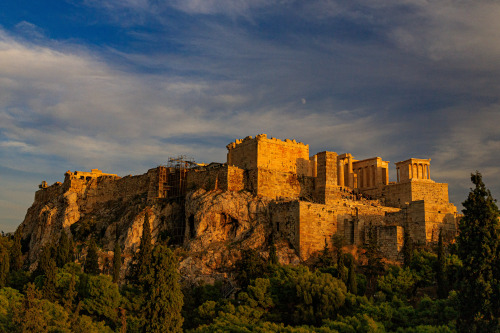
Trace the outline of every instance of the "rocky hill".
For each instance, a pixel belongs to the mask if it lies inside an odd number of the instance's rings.
[[[216,190],[208,191],[201,189],[189,191],[182,197],[171,199],[148,199],[148,183],[154,175],[151,171],[143,175],[122,177],[102,175],[98,177],[79,177],[77,173],[68,172],[63,183],[57,183],[48,187],[43,187],[36,193],[34,203],[29,209],[23,222],[19,227],[22,231],[25,248],[29,250],[27,260],[32,270],[36,267],[38,254],[46,243],[58,240],[63,229],[71,236],[77,245],[78,253],[78,260],[83,261],[86,253],[86,243],[91,238],[95,239],[100,247],[101,265],[104,272],[111,269],[112,251],[116,241],[120,243],[125,264],[122,269],[124,275],[139,245],[143,224],[146,219],[151,225],[153,242],[169,238],[169,243],[178,246],[181,261],[180,266],[181,274],[186,278],[194,280],[198,279],[209,280],[228,276],[235,261],[241,257],[241,251],[250,248],[258,250],[263,257],[267,257],[271,232],[269,210],[270,199],[255,196],[245,190],[240,192]],[[282,241],[277,244],[280,261],[284,263],[298,262],[299,259],[287,242]]]

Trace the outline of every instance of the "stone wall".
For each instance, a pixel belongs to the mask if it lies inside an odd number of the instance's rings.
[[[321,152],[315,155],[317,162],[317,174],[315,188],[315,202],[326,204],[339,198],[340,194],[337,181],[338,180],[337,169],[337,154],[334,152]]]
[[[299,202],[299,216],[300,220],[299,229],[299,255],[304,261],[311,256],[311,255],[324,249],[326,243],[331,250],[332,247],[332,235],[337,232],[337,219],[334,211],[325,205],[305,202]]]
[[[300,218],[300,203],[296,200],[291,200],[289,201],[272,201],[269,205],[269,210],[270,220],[272,224],[273,234],[278,238],[283,238],[287,240],[298,253],[300,253],[300,242],[299,238]]]
[[[401,226],[397,226],[379,226],[377,229],[377,240],[381,251],[388,260],[397,261],[401,259],[400,253],[402,249],[404,241],[404,228]]]

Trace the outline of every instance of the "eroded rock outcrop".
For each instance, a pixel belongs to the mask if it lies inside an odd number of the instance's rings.
[[[105,272],[111,268],[112,251],[117,240],[121,243],[124,262],[122,276],[139,246],[144,221],[148,220],[151,226],[153,242],[169,237],[171,243],[180,246],[180,270],[183,275],[192,280],[210,280],[229,275],[234,264],[241,256],[241,251],[247,249],[256,249],[264,257],[268,256],[269,242],[272,233],[269,212],[270,199],[255,196],[245,191],[238,192],[217,190],[209,191],[198,189],[187,193],[185,197],[174,199],[148,199],[148,179],[152,176],[147,174],[131,177],[101,177],[89,179],[81,179],[68,172],[64,182],[40,189],[36,194],[34,203],[29,209],[21,226],[25,241],[29,241],[29,254],[27,259],[33,270],[36,266],[37,257],[42,247],[49,242],[57,242],[63,229],[78,243],[84,245],[91,237],[96,240],[101,250],[101,267]],[[286,242],[277,242],[279,259],[284,263],[298,262],[298,257]],[[83,245],[79,260],[83,261],[86,251]]]

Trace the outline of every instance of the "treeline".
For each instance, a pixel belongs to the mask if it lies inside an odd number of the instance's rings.
[[[343,238],[334,235],[332,248],[325,247],[313,266],[285,266],[278,263],[275,246],[271,244],[268,258],[264,258],[254,250],[243,251],[241,260],[235,263],[235,284],[220,281],[213,284],[181,287],[175,251],[167,246],[168,239],[152,246],[149,222],[144,224],[139,250],[128,275],[120,278],[121,250],[117,241],[111,275],[99,274],[97,243],[90,241],[83,266],[74,263],[75,246],[64,232],[56,244],[46,245],[41,252],[38,268],[31,273],[23,270],[21,235],[17,233],[0,239],[0,332],[289,332],[500,332],[500,213],[491,194],[485,187],[480,173],[471,176],[474,186],[464,204],[464,215],[459,226],[459,234],[455,242],[444,244],[442,236],[435,248],[414,248],[410,237],[406,233],[403,250],[404,262],[402,266],[386,265],[381,256],[374,237],[368,237],[362,262],[343,250]]]

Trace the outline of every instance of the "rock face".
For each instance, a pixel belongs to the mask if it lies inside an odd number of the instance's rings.
[[[33,270],[36,266],[38,254],[43,246],[49,242],[57,242],[62,231],[66,231],[83,250],[78,259],[84,261],[86,242],[91,238],[95,239],[101,250],[101,266],[104,272],[111,270],[112,252],[116,241],[120,242],[124,262],[122,275],[125,275],[127,268],[139,246],[144,220],[150,221],[153,242],[169,237],[171,243],[182,246],[180,270],[186,278],[210,280],[222,276],[227,277],[233,265],[241,256],[241,251],[247,249],[256,249],[264,257],[268,256],[269,241],[272,230],[269,211],[270,199],[255,196],[245,191],[238,192],[217,190],[207,191],[200,189],[189,192],[185,197],[176,199],[148,199],[148,184],[151,177],[150,171],[143,175],[125,178],[101,176],[82,179],[77,177],[72,173],[67,173],[64,182],[41,188],[36,194],[34,203],[28,210],[24,221],[19,227],[23,233],[24,242],[29,245],[29,254],[27,260]],[[277,243],[279,259],[284,263],[292,263],[300,260],[287,242],[282,241]]]

